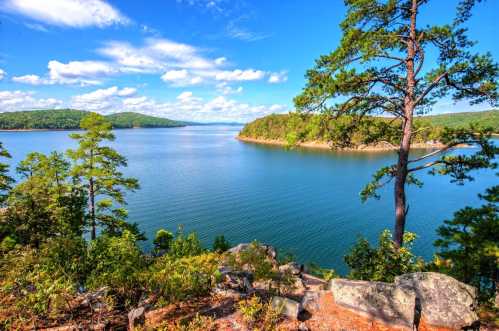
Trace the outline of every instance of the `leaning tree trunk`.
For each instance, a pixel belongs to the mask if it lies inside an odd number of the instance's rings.
[[[412,122],[415,105],[415,98],[414,93],[416,84],[414,63],[416,54],[416,20],[418,5],[416,0],[412,0],[409,37],[407,40],[407,56],[406,61],[407,79],[407,85],[406,94],[404,100],[404,117],[402,123],[403,132],[399,150],[397,167],[396,172],[396,178],[394,191],[395,195],[395,227],[393,239],[397,247],[401,247],[403,243],[403,237],[405,229],[405,225],[407,212],[405,187],[408,173],[408,161],[411,144],[412,130]]]
[[[94,240],[96,239],[96,227],[95,206],[95,200],[94,181],[92,176],[89,180],[89,210],[91,221],[91,239]]]

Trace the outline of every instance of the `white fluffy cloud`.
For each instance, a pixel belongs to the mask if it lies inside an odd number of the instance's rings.
[[[116,85],[105,89],[100,89],[84,94],[73,96],[71,102],[71,107],[78,109],[107,112],[120,110],[113,108],[119,104],[122,98],[130,99],[136,92],[136,88],[126,87],[120,90]]]
[[[268,82],[273,84],[278,83],[286,82],[288,78],[287,73],[286,71],[280,71],[282,72],[275,73],[271,73],[269,76]]]
[[[55,108],[60,107],[63,103],[61,100],[50,98],[43,99],[43,98],[38,99],[34,97],[35,93],[22,91],[16,90],[18,91],[0,91],[0,109],[3,111],[15,111],[25,109],[34,109]]]
[[[12,77],[12,81],[31,85],[37,85],[47,84],[51,83],[47,80],[42,79],[42,78],[37,75],[26,75],[22,76],[16,76]]]
[[[215,75],[215,79],[221,81],[243,81],[260,80],[265,76],[265,72],[260,70],[255,70],[251,69],[243,70],[237,69],[230,71],[221,71]]]
[[[45,24],[67,27],[80,28],[95,26],[102,28],[108,26],[118,24],[127,24],[131,21],[115,8],[103,0],[6,0],[4,4],[0,7],[3,11],[22,15]]]
[[[242,93],[243,89],[243,87],[241,86],[234,88],[231,86],[226,82],[223,82],[216,85],[217,90],[223,94],[223,95],[238,94]]]
[[[0,67],[0,80],[4,80],[2,79],[6,76],[6,72],[2,69]]]

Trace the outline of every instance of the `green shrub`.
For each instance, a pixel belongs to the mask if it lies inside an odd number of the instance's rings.
[[[180,227],[176,234],[175,239],[171,242],[171,246],[169,252],[172,257],[179,258],[198,255],[202,254],[205,250],[203,249],[200,241],[196,233],[184,234],[182,226]]]
[[[85,275],[85,262],[81,260],[85,253],[85,242],[79,238],[66,238],[54,238],[42,244],[38,250],[26,247],[15,249],[2,256],[0,266],[0,296],[6,300],[0,300],[0,316],[5,317],[4,324],[9,323],[9,316],[15,321],[19,322],[37,317],[41,319],[54,318],[69,309],[68,302],[75,296],[82,277]]]
[[[221,235],[215,237],[213,245],[213,251],[217,252],[218,253],[222,253],[226,251],[231,248],[231,244],[227,241],[223,235]]]
[[[117,296],[118,302],[122,302],[126,305],[132,304],[139,298],[143,288],[143,284],[140,276],[147,266],[147,262],[137,244],[135,236],[125,230],[123,236],[119,237],[103,235],[90,243],[88,253],[88,263],[90,270],[86,283],[87,287],[92,290],[106,286],[110,288],[111,292]]]
[[[205,253],[200,255],[177,258],[171,255],[165,255],[156,259],[154,263],[144,275],[147,280],[147,286],[149,291],[157,296],[167,302],[174,302],[186,299],[190,297],[196,297],[208,294],[216,281],[220,256],[214,253]]]
[[[345,262],[350,268],[349,278],[353,279],[364,280],[392,282],[396,276],[406,273],[418,271],[424,269],[424,263],[421,258],[417,258],[411,251],[412,245],[417,236],[413,233],[407,232],[404,235],[404,246],[397,250],[391,238],[391,234],[389,230],[384,230],[379,238],[379,242],[377,247],[372,247],[366,239],[360,238],[345,257]]]
[[[336,273],[334,269],[331,269],[323,268],[318,265],[314,263],[309,263],[307,266],[307,272],[313,275],[314,276],[321,278],[327,281],[339,277],[337,273]]]
[[[228,257],[228,264],[236,270],[246,270],[252,272],[255,280],[268,280],[276,278],[277,272],[268,256],[265,248],[256,241],[253,241],[247,249],[243,250],[238,256],[230,255]]]
[[[173,240],[174,236],[172,232],[163,229],[159,229],[156,233],[153,243],[154,247],[154,252],[157,254],[163,253],[167,253],[169,250]]]

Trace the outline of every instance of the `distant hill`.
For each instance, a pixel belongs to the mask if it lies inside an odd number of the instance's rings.
[[[273,114],[258,119],[245,125],[239,134],[239,139],[258,142],[270,142],[281,143],[285,145],[292,145],[313,142],[329,144],[344,141],[347,137],[355,145],[384,141],[397,145],[399,138],[397,134],[400,123],[389,118],[377,117],[368,117],[364,118],[358,130],[352,131],[351,136],[345,137],[343,128],[348,126],[352,120],[349,116],[344,116],[337,119],[323,115],[288,113],[290,114]],[[417,143],[438,140],[443,127],[467,127],[472,123],[484,127],[491,127],[495,133],[499,133],[499,110],[490,110],[490,111],[458,113],[416,117],[414,124],[414,131],[413,142]],[[366,137],[376,137],[374,142],[368,141]]]
[[[44,129],[51,130],[78,129],[81,119],[90,112],[85,111],[69,109],[54,109],[50,110],[40,110],[26,111],[8,112],[0,113],[0,130]],[[164,118],[155,117],[131,112],[124,112],[105,116],[110,120],[114,128],[160,128],[185,126],[185,123]]]

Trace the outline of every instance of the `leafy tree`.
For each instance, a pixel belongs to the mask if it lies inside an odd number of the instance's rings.
[[[5,201],[6,200],[8,191],[11,189],[11,186],[14,182],[13,178],[8,175],[9,169],[9,168],[8,164],[0,163],[0,206],[2,206]],[[0,157],[7,158],[11,159],[11,156],[8,151],[4,148],[2,143],[0,141]]]
[[[172,232],[163,229],[159,229],[156,233],[155,237],[153,241],[154,248],[154,252],[159,255],[162,255],[162,253],[167,253],[169,250],[171,246],[174,236]]]
[[[485,195],[478,196],[487,202],[483,206],[476,208],[466,207],[456,212],[453,219],[444,221],[443,225],[436,230],[440,237],[434,244],[441,250],[437,253],[436,263],[440,270],[451,275],[464,282],[471,284],[479,289],[481,295],[485,297],[491,297],[498,291],[499,279],[499,184],[488,189]]]
[[[377,247],[372,247],[366,239],[360,238],[345,257],[345,263],[349,266],[350,270],[348,277],[353,279],[364,280],[392,282],[396,276],[406,273],[418,271],[424,269],[424,261],[414,255],[411,251],[413,242],[416,238],[415,234],[408,232],[404,233],[404,243],[402,247],[398,248],[391,239],[391,234],[389,230],[384,230],[379,238],[379,242]]]
[[[111,124],[103,116],[91,113],[82,119],[80,126],[86,132],[71,134],[70,137],[78,141],[79,145],[77,150],[69,150],[68,154],[74,161],[73,173],[81,178],[87,190],[88,198],[88,216],[90,223],[92,240],[96,239],[96,225],[101,225],[108,234],[120,235],[123,229],[127,229],[137,232],[137,227],[126,223],[127,211],[115,205],[125,205],[124,190],[134,190],[139,188],[138,181],[133,178],[124,177],[118,168],[127,166],[127,159],[110,147],[102,144],[106,141],[113,141],[115,137],[111,130]]]
[[[199,255],[205,252],[198,237],[196,233],[193,232],[188,234],[185,234],[182,226],[180,226],[175,236],[175,239],[171,243],[170,248],[168,254],[169,255],[175,258],[179,258]]]
[[[231,248],[231,244],[227,241],[223,235],[221,235],[215,237],[213,245],[213,251],[220,253],[222,253],[226,251]]]
[[[70,176],[70,165],[61,153],[54,152],[47,156],[41,153],[30,153],[18,166],[16,170],[23,180],[11,191],[7,201],[6,223],[11,229],[11,234],[22,244],[30,244],[37,246],[44,240],[56,236],[63,235],[81,236],[85,223],[84,215],[85,195],[76,178]]]
[[[446,130],[441,140],[447,146],[417,159],[409,160],[412,138],[415,133],[414,116],[426,113],[439,98],[449,95],[456,101],[468,100],[473,104],[484,102],[497,103],[498,96],[497,79],[499,69],[490,54],[473,54],[471,47],[475,44],[468,39],[463,25],[471,15],[471,10],[476,0],[463,0],[458,2],[459,19],[444,25],[421,26],[418,21],[420,9],[435,1],[405,0],[394,0],[386,1],[346,0],[347,14],[341,25],[343,36],[338,48],[331,53],[320,57],[315,67],[307,72],[308,82],[302,93],[294,99],[298,111],[320,111],[332,116],[351,115],[354,121],[342,128],[346,140],[360,127],[366,115],[388,115],[401,124],[398,129],[399,145],[397,163],[383,168],[375,174],[373,180],[362,193],[362,198],[377,197],[376,190],[394,179],[395,203],[395,223],[394,240],[397,246],[402,246],[408,208],[405,190],[408,184],[422,184],[413,176],[418,170],[435,169],[435,173],[450,174],[456,182],[460,183],[471,178],[466,173],[472,169],[495,166],[492,161],[498,149],[489,141],[490,131],[474,127],[468,129]],[[477,145],[482,148],[471,156],[446,156],[452,148],[464,143]],[[438,54],[437,58],[433,61],[427,61],[431,54]],[[433,68],[428,67],[434,62]]]

